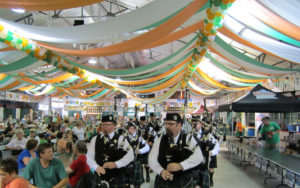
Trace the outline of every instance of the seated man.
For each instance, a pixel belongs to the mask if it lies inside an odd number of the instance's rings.
[[[27,141],[27,139],[23,137],[24,133],[23,130],[19,129],[16,132],[16,138],[12,139],[6,146],[6,149],[9,150],[13,150],[13,155],[17,155],[24,149],[25,149]]]
[[[162,188],[166,187],[179,188],[185,187],[186,188],[192,188],[193,186],[192,169],[198,165],[203,161],[203,156],[201,150],[192,134],[186,135],[182,130],[182,120],[179,114],[173,113],[175,114],[169,114],[166,115],[165,123],[166,129],[166,134],[163,134],[160,138],[155,141],[152,149],[149,155],[149,164],[151,169],[157,174],[154,187],[157,188]]]
[[[51,144],[47,143],[43,143],[38,146],[38,152],[39,158],[34,158],[36,159],[31,160],[25,169],[24,174],[24,178],[30,181],[32,178],[34,183],[37,187],[46,188],[61,188],[68,184],[68,178],[62,162],[59,159],[53,158],[53,152]]]

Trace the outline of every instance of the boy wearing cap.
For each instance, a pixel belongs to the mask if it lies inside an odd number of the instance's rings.
[[[155,188],[169,187],[176,188],[180,188],[184,187],[189,188],[193,187],[192,168],[193,168],[200,164],[203,160],[202,152],[201,151],[197,144],[197,141],[194,139],[192,134],[185,134],[182,130],[182,120],[179,114],[175,113],[170,113],[166,115],[165,123],[166,129],[166,133],[156,140],[151,151],[149,155],[149,164],[151,168],[157,175],[155,181]]]
[[[37,141],[39,145],[40,140],[38,136],[36,136],[36,132],[35,129],[30,129],[30,134],[28,138],[29,141],[29,139],[33,139],[37,140]]]
[[[90,167],[95,171],[96,175],[100,176],[100,179],[108,182],[111,188],[121,188],[126,187],[126,178],[123,172],[125,167],[134,160],[133,150],[128,142],[124,136],[118,134],[115,130],[116,123],[112,114],[107,116],[103,116],[102,119],[101,129],[102,133],[92,138],[91,142],[88,149],[87,158],[87,162]]]
[[[127,126],[128,131],[128,135],[126,137],[127,140],[133,149],[135,157],[135,159],[133,162],[133,173],[132,173],[127,176],[128,180],[128,184],[132,185],[136,188],[139,188],[143,182],[143,169],[141,161],[142,156],[150,151],[150,148],[146,141],[145,141],[141,135],[141,133],[137,128],[135,124],[131,122],[129,122]]]

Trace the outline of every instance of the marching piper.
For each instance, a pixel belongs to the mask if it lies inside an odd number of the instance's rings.
[[[192,169],[201,163],[203,159],[202,153],[195,140],[192,134],[188,134],[183,133],[182,128],[182,120],[180,115],[175,113],[173,114],[170,113],[166,115],[165,123],[166,129],[166,133],[164,134],[156,140],[151,151],[149,155],[149,164],[152,170],[157,174],[154,187],[157,188],[188,188],[193,187]]]
[[[193,135],[201,149],[204,159],[205,159],[203,163],[202,163],[194,169],[194,182],[196,187],[207,188],[211,187],[210,186],[209,163],[210,163],[210,152],[214,150],[215,145],[210,139],[211,136],[209,127],[204,128],[204,126],[202,126],[202,122],[200,121],[200,117],[196,116],[193,116],[192,119],[193,131]]]
[[[104,180],[109,183],[110,188],[126,188],[126,178],[123,172],[125,168],[128,164],[134,160],[133,150],[128,142],[124,136],[120,135],[115,131],[116,121],[112,115],[107,116],[103,116],[102,119],[101,129],[102,133],[92,138],[91,142],[88,149],[87,156],[87,161],[89,166],[94,170],[96,175],[100,176],[101,181]]]
[[[128,122],[127,128],[128,130],[128,134],[126,137],[127,140],[131,146],[134,152],[135,158],[135,160],[131,163],[132,167],[132,173],[127,175],[128,183],[129,184],[134,186],[134,188],[139,188],[143,182],[143,169],[142,165],[141,160],[140,160],[142,156],[150,151],[150,148],[146,141],[145,141],[141,135],[141,132],[138,130],[136,125],[132,122]]]
[[[146,123],[146,118],[145,116],[141,116],[140,119],[140,129],[142,133],[142,136],[147,143],[150,147],[151,148],[154,142],[157,138],[157,136],[152,126],[151,125]],[[144,166],[146,173],[146,182],[150,182],[150,169],[148,163],[148,154],[150,153],[146,153],[142,155],[141,155],[140,159],[142,163]]]

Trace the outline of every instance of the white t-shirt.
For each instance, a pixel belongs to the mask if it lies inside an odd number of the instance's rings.
[[[27,141],[27,139],[25,138],[21,139],[23,140],[19,140],[16,138],[14,139],[12,139],[7,145],[7,147],[18,147],[18,146],[22,148],[23,149],[25,149]]]
[[[75,126],[72,130],[74,134],[78,137],[78,140],[85,140],[85,135],[84,137],[85,131],[83,127],[80,128],[82,129],[79,129]]]

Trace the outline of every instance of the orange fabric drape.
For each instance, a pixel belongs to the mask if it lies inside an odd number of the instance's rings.
[[[183,73],[185,72],[186,68],[180,72],[175,76],[169,80],[160,85],[157,86],[153,88],[139,91],[134,91],[132,92],[141,93],[147,93],[156,91],[161,90],[167,88],[172,85],[176,83],[181,79],[182,79]]]
[[[86,98],[91,97],[99,93],[100,93],[105,89],[107,88],[103,88],[99,89],[99,90],[88,95],[82,95],[76,91],[74,91],[74,92],[83,98]]]
[[[85,89],[90,87],[96,84],[94,83],[90,83],[82,86],[72,87],[72,89]],[[69,88],[64,88],[67,89],[71,89]]]
[[[255,1],[248,1],[251,2],[255,7],[255,11],[253,11],[253,15],[267,25],[280,32],[286,35],[299,41],[300,41],[300,27],[293,24],[281,17],[259,3]]]
[[[284,59],[284,60],[288,61],[290,60],[287,60],[270,52],[261,48],[250,42],[242,38],[224,26],[225,27],[220,28],[219,31],[219,32],[228,37],[234,40],[235,41],[247,46],[248,46],[254,49],[265,53],[266,54],[273,56],[280,59]]]
[[[17,81],[14,82],[2,88],[0,88],[0,91],[8,90],[13,88],[17,86],[23,82]]]
[[[140,49],[139,50],[154,48],[154,47],[163,45],[179,39],[184,37],[200,29],[204,26],[204,22],[203,20],[199,22],[198,22],[183,29],[170,34],[163,38],[157,41],[152,43],[149,45],[147,45]]]
[[[191,57],[188,57],[188,58],[178,65],[174,67],[168,71],[164,73],[154,77],[142,80],[134,81],[125,81],[119,80],[121,81],[115,80],[113,81],[114,83],[123,84],[135,85],[142,84],[146,84],[151,82],[156,81],[165,77],[171,74],[175,71],[179,69],[183,66],[189,61]]]
[[[25,78],[21,78],[22,80],[30,83],[35,85],[44,84],[54,83],[62,81],[67,79],[71,77],[72,76],[74,75],[70,73],[66,73],[58,77],[52,79],[40,81],[34,81],[29,78],[23,77]],[[24,73],[20,73],[19,76],[25,76],[25,74]]]
[[[201,21],[196,23],[181,30],[180,30],[168,35],[165,37],[147,46],[145,46],[137,50],[149,49],[158,46],[166,44],[179,39],[190,34],[203,27],[204,23],[204,21]],[[107,69],[97,68],[93,66],[89,65],[86,65],[84,66],[89,67],[98,70],[114,70],[112,69]],[[189,50],[193,49],[195,47],[191,47]],[[116,70],[123,70],[121,69],[113,69]]]
[[[166,36],[181,25],[198,11],[208,0],[194,0],[194,2],[190,4],[180,12],[169,20],[159,26],[148,32],[132,39],[117,44],[104,47],[100,48],[96,48],[84,50],[62,49],[45,44],[39,42],[38,44],[46,48],[60,53],[79,56],[79,57],[102,56],[109,56],[123,53],[128,52],[135,51],[145,46],[161,39]]]
[[[23,9],[33,11],[44,11],[57,10],[68,9],[72,8],[85,6],[97,3],[104,1],[105,0],[48,0],[50,1],[44,0],[0,0],[0,6],[1,8],[14,9]]]
[[[37,86],[32,85],[28,85],[30,86],[27,86],[19,88],[20,91],[26,91],[34,88]]]
[[[0,52],[9,51],[13,51],[18,50],[16,48],[12,47],[8,47],[0,49]]]

